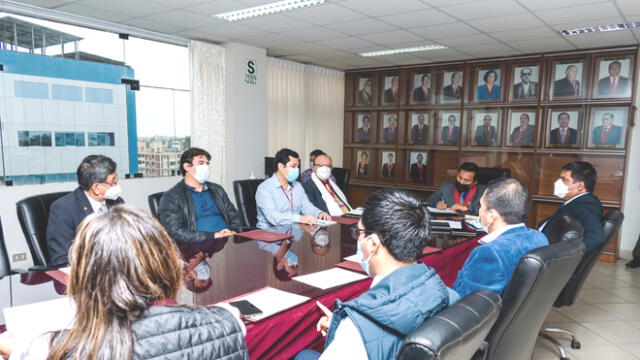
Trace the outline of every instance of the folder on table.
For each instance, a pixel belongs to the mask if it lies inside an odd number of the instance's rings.
[[[286,234],[267,231],[265,230],[258,229],[250,231],[236,234],[235,235],[236,237],[240,237],[249,239],[253,240],[257,240],[267,242],[274,242],[293,238],[293,234]]]

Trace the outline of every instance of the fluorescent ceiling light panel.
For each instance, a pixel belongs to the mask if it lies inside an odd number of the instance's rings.
[[[394,49],[374,51],[368,52],[359,53],[358,55],[365,57],[369,57],[389,55],[416,52],[427,51],[434,50],[447,49],[447,47],[442,45],[423,45],[425,46],[420,46],[405,48]]]
[[[607,25],[573,29],[559,31],[563,36],[579,35],[593,33],[623,30],[636,28],[640,27],[640,22],[629,22],[631,23],[617,24]]]
[[[260,16],[269,15],[285,11],[314,6],[323,4],[327,0],[286,0],[240,10],[211,15],[214,17],[231,22]]]

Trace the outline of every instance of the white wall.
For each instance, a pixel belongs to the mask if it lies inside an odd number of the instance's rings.
[[[226,52],[226,165],[226,173],[223,177],[223,185],[231,200],[235,202],[232,187],[233,180],[248,179],[252,173],[259,179],[264,175],[264,156],[273,156],[267,154],[267,95],[266,81],[267,77],[266,50],[241,44],[230,43],[224,45]],[[256,70],[257,80],[256,84],[249,84],[245,82],[245,59],[251,59],[256,61]]]

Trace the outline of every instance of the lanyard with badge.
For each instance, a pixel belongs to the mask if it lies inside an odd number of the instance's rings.
[[[289,202],[292,210],[294,209],[293,196],[293,188],[292,191],[291,198],[289,197],[287,193],[282,186],[281,189],[283,193]]]

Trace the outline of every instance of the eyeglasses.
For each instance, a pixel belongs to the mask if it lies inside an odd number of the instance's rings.
[[[115,180],[111,182],[108,182],[106,181],[102,183],[107,184],[111,186],[115,186],[118,185],[118,181],[120,181],[116,178]]]
[[[351,235],[353,239],[358,240],[360,235],[360,233],[371,234],[373,234],[373,232],[361,229],[358,228],[357,225],[353,225],[350,229],[351,229]]]

